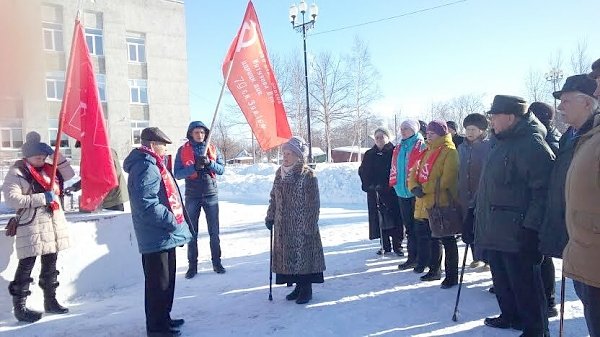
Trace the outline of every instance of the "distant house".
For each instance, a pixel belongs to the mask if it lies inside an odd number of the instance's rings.
[[[244,150],[240,151],[233,159],[227,160],[227,164],[252,164],[254,163],[254,159],[249,152],[244,149]]]
[[[358,146],[343,146],[345,147],[340,147],[332,149],[331,152],[332,162],[336,163],[345,162],[358,162],[358,153],[362,154],[361,155],[361,159],[364,154],[370,148],[363,147],[359,148]]]
[[[322,163],[326,161],[327,157],[327,155],[321,148],[317,147],[312,147],[312,152],[313,162],[318,163]]]

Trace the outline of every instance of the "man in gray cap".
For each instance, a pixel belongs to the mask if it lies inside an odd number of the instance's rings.
[[[124,162],[124,169],[128,174],[128,190],[130,198],[132,218],[139,250],[142,255],[142,261],[145,279],[145,300],[146,328],[148,336],[157,337],[172,337],[181,335],[176,328],[184,323],[183,319],[171,319],[170,314],[173,302],[176,264],[175,247],[183,245],[190,241],[192,235],[189,229],[177,183],[165,165],[164,158],[167,148],[171,141],[161,130],[155,127],[143,129],[141,136],[142,147],[132,150]]]
[[[545,129],[527,108],[527,104],[524,99],[514,96],[497,95],[494,99],[489,115],[496,142],[484,164],[476,201],[475,245],[487,250],[496,295],[501,312],[501,316],[486,318],[484,322],[488,326],[505,329],[512,328],[523,330],[522,336],[534,336],[539,337],[548,335],[547,307],[543,289],[540,268],[542,257],[538,249],[538,232],[543,220],[548,181],[554,156],[545,141]]]

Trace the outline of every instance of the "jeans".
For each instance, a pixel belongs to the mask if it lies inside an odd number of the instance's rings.
[[[403,198],[399,197],[398,199],[401,215],[402,220],[407,234],[407,246],[408,256],[407,261],[414,262],[412,261],[417,261],[418,249],[418,240],[415,221],[414,217],[415,203],[415,197],[409,198]]]
[[[174,295],[176,263],[175,247],[164,251],[146,254],[142,254],[142,262],[145,279],[145,303],[146,325],[147,331],[152,332],[164,332],[169,331],[170,323],[170,313],[172,306]]]
[[[575,290],[577,295],[583,304],[584,308],[584,314],[590,337],[600,337],[600,288],[594,287],[578,281],[573,280]]]
[[[211,257],[213,265],[220,265],[221,261],[221,252],[219,234],[219,213],[218,194],[198,198],[194,197],[186,196],[185,201],[185,206],[195,233],[188,245],[188,261],[190,265],[196,265],[198,257],[198,248],[197,244],[198,228],[199,219],[202,208],[204,211],[207,224],[210,241],[210,245]]]

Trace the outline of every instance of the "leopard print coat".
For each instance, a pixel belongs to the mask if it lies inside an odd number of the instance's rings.
[[[320,205],[318,185],[318,181],[312,170],[302,163],[297,163],[286,177],[281,178],[281,167],[277,171],[270,196],[270,200],[266,218],[267,221],[274,221],[273,232],[274,237],[272,267],[274,273],[290,275],[302,275],[322,272],[326,269],[322,244],[318,224]]]

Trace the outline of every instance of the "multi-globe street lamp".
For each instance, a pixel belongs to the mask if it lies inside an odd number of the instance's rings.
[[[562,70],[559,69],[555,67],[545,74],[545,79],[553,84],[553,92],[556,92],[558,89],[558,85],[563,78],[564,74],[563,74]],[[554,105],[555,111],[557,108],[557,100],[558,99],[554,98]]]
[[[307,140],[309,152],[308,155],[308,160],[310,164],[313,161],[312,150],[311,128],[308,82],[307,54],[306,43],[306,32],[310,29],[314,27],[317,15],[318,15],[318,6],[314,3],[311,5],[309,11],[310,21],[306,22],[306,17],[308,6],[304,0],[301,0],[298,5],[292,4],[289,9],[289,18],[293,28],[298,32],[302,32],[304,55],[304,69],[305,81],[306,103],[307,129]],[[302,16],[302,23],[295,24],[296,19],[298,16],[298,12],[300,12]]]

